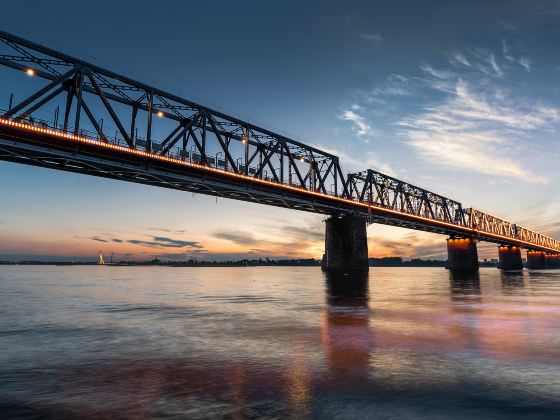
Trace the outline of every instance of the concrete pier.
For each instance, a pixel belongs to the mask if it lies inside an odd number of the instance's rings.
[[[545,252],[541,251],[529,250],[527,252],[527,269],[542,269],[546,268],[546,263]]]
[[[547,254],[545,255],[546,267],[548,269],[560,269],[560,254]]]
[[[479,268],[476,240],[471,238],[447,238],[448,258],[446,268],[453,271],[477,271]]]
[[[366,219],[354,216],[333,216],[326,220],[325,241],[325,253],[323,257],[322,266],[323,271],[332,272],[367,272],[369,268],[368,261],[368,250],[366,228]]]
[[[523,270],[523,265],[521,255],[521,250],[518,246],[501,245],[498,247],[499,257],[499,268],[506,271]]]

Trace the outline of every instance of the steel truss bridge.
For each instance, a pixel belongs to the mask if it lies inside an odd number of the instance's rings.
[[[258,203],[330,215],[352,214],[364,217],[371,223],[378,223],[492,242],[552,253],[560,253],[560,241],[476,209],[463,207],[461,203],[371,169],[356,173],[345,174],[337,156],[267,129],[11,34],[0,30],[1,95],[9,99],[8,107],[0,112],[0,159],[25,164]],[[17,93],[17,101],[10,90],[13,85],[28,86],[28,91]],[[23,84],[21,77],[29,77]]]

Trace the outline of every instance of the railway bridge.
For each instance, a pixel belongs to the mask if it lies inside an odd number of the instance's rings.
[[[345,173],[336,155],[251,123],[9,33],[0,30],[0,95],[9,99],[6,107],[0,111],[0,160],[192,192],[327,215],[323,269],[327,271],[363,271],[368,269],[367,224],[378,223],[447,235],[448,268],[455,270],[478,270],[477,241],[497,243],[501,268],[505,270],[522,270],[521,249],[527,249],[528,268],[560,267],[560,241],[472,207],[466,208],[459,202],[371,169],[355,173]],[[11,90],[14,85],[26,87],[15,93]],[[17,80],[23,77],[30,79],[24,84]]]

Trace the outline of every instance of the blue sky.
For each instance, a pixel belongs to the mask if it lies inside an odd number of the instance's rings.
[[[560,1],[451,2],[437,1],[408,1],[234,2],[97,2],[91,8],[66,1],[51,2],[29,1],[23,5],[5,5],[0,21],[2,28],[190,98],[338,153],[346,170],[377,169],[509,219],[560,239],[560,188],[558,182],[560,107],[559,83]],[[0,162],[0,257],[21,256],[90,257],[100,250],[132,258],[166,257],[233,258],[248,256],[321,257],[323,220],[320,216],[35,168]],[[445,258],[445,242],[442,236],[374,225],[368,228],[370,256],[401,255],[406,257]],[[0,89],[0,107],[5,107],[11,90],[18,92],[19,85]],[[480,245],[482,257],[496,257],[495,245]]]

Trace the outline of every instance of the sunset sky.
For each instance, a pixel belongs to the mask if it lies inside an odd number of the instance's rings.
[[[560,1],[451,2],[447,1],[311,1],[121,2],[101,0],[90,6],[73,1],[11,3],[2,6],[1,28],[186,97],[332,151],[336,151],[346,172],[374,168],[460,201],[466,207],[476,207],[560,239],[560,55]],[[323,216],[20,165],[0,162],[0,259],[95,259],[98,251],[129,259],[170,258],[228,259],[268,257],[321,257],[323,250]],[[446,259],[445,236],[374,225],[368,227],[369,255]],[[9,95],[19,87],[0,84],[0,108],[7,108]],[[497,258],[496,245],[480,243],[480,258]]]

